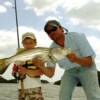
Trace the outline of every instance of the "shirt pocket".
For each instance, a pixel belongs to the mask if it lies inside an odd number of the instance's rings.
[[[69,36],[66,40],[66,44],[65,45],[66,48],[70,48],[77,56],[81,56],[80,51],[80,50],[77,45],[74,39],[71,39],[73,38]]]

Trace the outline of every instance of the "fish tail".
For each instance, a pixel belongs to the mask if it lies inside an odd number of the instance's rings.
[[[0,59],[0,74],[3,74],[7,68],[6,64],[6,60],[4,59]]]

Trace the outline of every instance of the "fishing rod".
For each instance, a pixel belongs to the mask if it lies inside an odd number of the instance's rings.
[[[18,47],[20,50],[20,44],[19,37],[19,33],[18,20],[17,11],[17,7],[16,0],[14,0],[14,7],[15,5],[14,9],[15,7],[15,12],[16,24],[17,37]],[[24,84],[23,79],[20,80],[21,84],[20,82],[21,88],[21,95],[23,100],[24,100],[25,96],[24,89]]]
[[[16,21],[16,25],[17,37],[18,44],[18,48],[20,48],[19,35],[19,31],[18,20],[17,11],[17,7],[16,0],[14,0],[14,4],[15,8],[14,6],[15,10],[15,15]]]

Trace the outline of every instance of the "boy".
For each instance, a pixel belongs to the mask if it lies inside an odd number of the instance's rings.
[[[18,66],[18,72],[21,76],[25,76],[24,79],[22,79],[22,77],[21,77],[21,80],[19,80],[19,100],[23,100],[23,97],[22,97],[22,91],[21,88],[24,88],[24,100],[44,100],[41,90],[41,81],[40,81],[40,76],[43,74],[47,75],[48,77],[52,77],[54,73],[54,69],[50,68],[50,67],[47,68],[44,66],[44,63],[41,60],[38,59],[33,59],[32,61],[26,61],[25,64],[21,65],[21,66]],[[33,33],[29,33],[29,32],[26,33],[22,35],[22,43],[24,48],[23,49],[19,49],[18,53],[23,51],[23,50],[29,50],[29,49],[32,49],[35,48],[36,45],[36,39]],[[23,85],[22,85],[22,80],[23,80]],[[21,85],[23,86],[24,85],[24,87],[21,87]],[[33,66],[33,62],[35,66]],[[14,72],[13,72],[14,73]]]

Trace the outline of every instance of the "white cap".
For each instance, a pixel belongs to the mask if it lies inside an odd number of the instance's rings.
[[[26,38],[30,38],[34,40],[35,39],[36,39],[34,34],[30,32],[26,32],[26,33],[22,35],[22,41]]]

